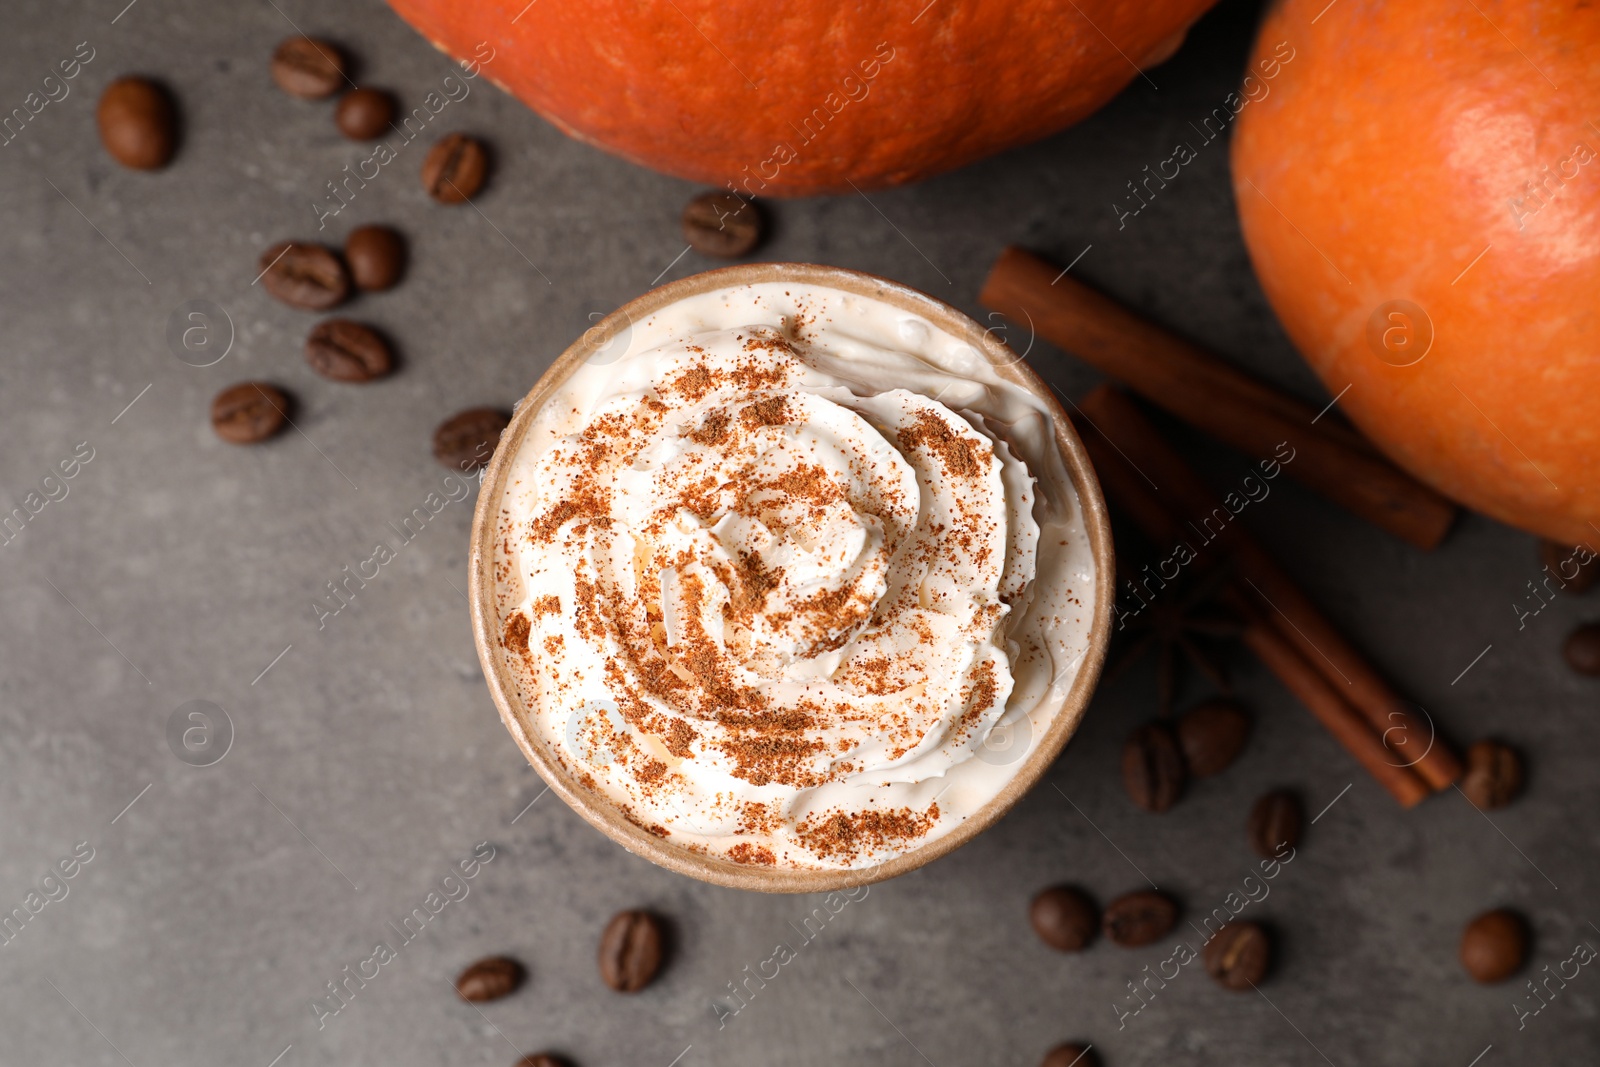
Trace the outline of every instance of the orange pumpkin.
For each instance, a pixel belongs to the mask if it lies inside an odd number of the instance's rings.
[[[1166,59],[1181,43],[1185,29],[1215,0],[875,0],[859,3],[807,0],[389,0],[396,11],[445,53],[483,64],[486,75],[569,134],[647,167],[761,196],[843,192],[913,181],[1057,131],[1098,109],[1143,69]]]
[[[1400,465],[1454,498],[1497,519],[1566,543],[1600,544],[1600,126],[1600,9],[1553,0],[1412,0],[1390,4],[1287,0],[1268,13],[1254,51],[1259,61],[1287,42],[1295,54],[1264,97],[1242,109],[1232,143],[1234,186],[1244,233],[1261,284],[1292,340],[1353,420]]]

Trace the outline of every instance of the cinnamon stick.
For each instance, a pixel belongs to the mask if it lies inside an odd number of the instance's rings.
[[[1228,365],[1225,361],[1141,319],[1107,297],[1062,274],[1057,267],[1019,248],[1007,248],[995,263],[980,295],[980,303],[1020,323],[1029,321],[1037,334],[1128,385],[1167,411],[1216,438],[1257,457],[1270,455],[1279,442],[1289,442],[1297,456],[1287,469],[1292,476],[1345,508],[1418,547],[1430,550],[1441,541],[1457,513],[1454,504],[1393,466],[1365,439],[1349,427],[1319,416],[1311,407]]]
[[[1394,763],[1394,757],[1364,720],[1356,714],[1322,673],[1315,669],[1274,627],[1258,621],[1247,624],[1243,639],[1245,644],[1312,713],[1358,762],[1391,793],[1403,807],[1412,807],[1431,793],[1429,786],[1408,767]]]
[[[1245,634],[1246,643],[1291,692],[1298,697],[1333,736],[1406,808],[1428,794],[1429,786],[1413,770],[1388,758],[1388,753],[1364,716],[1340,697],[1287,641],[1259,618],[1242,593],[1235,589],[1229,600],[1251,620]],[[1169,545],[1183,539],[1182,527],[1155,491],[1081,411],[1075,421],[1106,495],[1156,544]],[[1375,744],[1383,756],[1371,751]]]
[[[1402,806],[1410,807],[1429,794],[1429,786],[1410,768],[1394,760],[1362,715],[1338,695],[1331,685],[1272,626],[1253,617],[1244,634],[1245,643],[1341,744],[1355,757]],[[1105,491],[1153,542],[1168,544],[1181,539],[1180,528],[1147,484],[1114,452],[1105,439],[1080,421],[1083,439]],[[1250,618],[1254,611],[1236,589],[1230,600]]]
[[[1155,492],[1164,507],[1186,525],[1184,529],[1163,535],[1163,545],[1182,541],[1212,544],[1232,554],[1243,591],[1265,621],[1272,625],[1356,708],[1402,763],[1412,764],[1432,789],[1443,789],[1462,774],[1462,763],[1446,741],[1403,700],[1347,638],[1326,617],[1226,508],[1222,507],[1184,460],[1166,443],[1126,396],[1104,385],[1083,398],[1080,408],[1124,460],[1160,488]]]

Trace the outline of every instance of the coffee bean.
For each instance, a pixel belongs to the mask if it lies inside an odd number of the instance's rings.
[[[1522,967],[1527,949],[1527,929],[1519,915],[1507,909],[1497,909],[1479,915],[1465,927],[1460,947],[1460,959],[1463,966],[1475,981],[1486,984],[1502,981]]]
[[[1284,849],[1298,846],[1303,826],[1303,810],[1297,795],[1285,790],[1279,790],[1262,795],[1252,808],[1247,821],[1247,832],[1253,849],[1264,858],[1281,858]]]
[[[1541,540],[1539,544],[1539,560],[1560,583],[1564,583],[1567,591],[1581,593],[1594,586],[1600,579],[1600,556],[1591,552],[1585,547],[1567,546],[1555,541]]]
[[[1270,941],[1264,929],[1254,922],[1236,921],[1222,926],[1206,944],[1203,953],[1203,960],[1206,971],[1223,987],[1233,990],[1248,990],[1260,983],[1266,975],[1270,962]]]
[[[343,302],[350,293],[350,279],[344,264],[332,250],[317,244],[293,242],[280,242],[265,251],[260,257],[258,269],[263,271],[261,281],[268,293],[289,306],[305,310],[326,310]]]
[[[489,463],[502,432],[509,423],[507,416],[498,410],[487,408],[476,408],[461,412],[440,424],[435,431],[433,439],[433,455],[446,468],[470,474]]]
[[[1061,951],[1074,952],[1085,948],[1093,938],[1099,925],[1099,916],[1094,906],[1084,894],[1070,887],[1052,887],[1038,893],[1031,903],[1029,915],[1031,924],[1036,934],[1048,945]]]
[[[1580,626],[1569,635],[1563,647],[1563,655],[1570,668],[1578,673],[1590,676],[1600,676],[1600,623],[1589,623]]]
[[[1177,918],[1177,905],[1172,899],[1157,891],[1135,891],[1112,901],[1105,910],[1102,922],[1103,931],[1109,940],[1123,947],[1140,947],[1154,942],[1170,931]]]
[[[1092,1050],[1082,1045],[1070,1043],[1057,1046],[1049,1052],[1041,1063],[1041,1067],[1098,1067],[1100,1061]]]
[[[346,382],[366,382],[387,374],[393,365],[390,348],[383,338],[369,327],[349,320],[333,319],[318,324],[311,332],[305,344],[305,355],[308,363],[317,373],[332,380]]]
[[[423,187],[435,200],[447,204],[458,204],[464,202],[476,193],[482,185],[487,171],[487,152],[480,141],[459,133],[453,133],[444,137],[431,148],[424,161],[421,174]]]
[[[1465,755],[1466,770],[1460,782],[1461,791],[1479,810],[1490,810],[1505,806],[1520,792],[1523,781],[1523,770],[1520,758],[1512,748],[1498,741],[1482,740],[1470,746]]]
[[[615,991],[630,993],[642,989],[653,980],[662,963],[663,939],[659,921],[647,912],[634,910],[619,913],[608,923],[601,937],[598,957],[601,976],[607,985]]]
[[[716,257],[733,258],[745,256],[757,246],[763,234],[763,218],[754,203],[727,192],[708,192],[690,201],[683,212],[682,227],[685,240],[698,252]]]
[[[495,1000],[506,996],[515,991],[524,981],[526,972],[520,963],[508,957],[497,956],[481,959],[467,967],[455,980],[456,991],[462,999],[471,1002],[481,1002]]]
[[[1122,755],[1122,775],[1125,789],[1138,807],[1151,812],[1165,812],[1175,804],[1182,792],[1185,776],[1183,759],[1172,730],[1157,721],[1137,728],[1125,744]]]
[[[1231,764],[1242,749],[1250,731],[1250,718],[1236,701],[1223,698],[1216,698],[1197,705],[1179,718],[1176,725],[1176,733],[1189,773],[1197,777],[1207,777],[1218,773]]]
[[[176,146],[176,120],[171,100],[162,88],[150,81],[136,77],[124,77],[112,82],[104,91],[98,104],[97,117],[100,136],[105,149],[113,158],[126,167],[144,170],[160,169],[170,161]]]
[[[523,1057],[514,1067],[569,1067],[568,1061],[551,1053],[537,1053]]]
[[[253,444],[269,439],[286,425],[289,402],[285,394],[275,386],[261,382],[243,382],[225,389],[214,397],[211,407],[211,419],[214,431],[226,442],[242,445]]]
[[[272,78],[281,89],[290,95],[304,99],[320,99],[331,95],[345,84],[345,61],[339,49],[327,41],[300,36],[285,39],[276,48],[271,61]]]
[[[344,255],[352,281],[358,289],[369,291],[387,290],[397,284],[405,263],[405,247],[402,238],[394,230],[378,225],[367,225],[353,230],[347,237],[344,248]]]
[[[335,111],[335,122],[340,131],[349,139],[363,141],[376,139],[389,129],[395,113],[395,100],[389,93],[371,88],[357,88],[347,92],[340,98]]]

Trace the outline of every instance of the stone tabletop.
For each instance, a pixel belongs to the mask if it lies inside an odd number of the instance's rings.
[[[326,187],[369,152],[336,133],[329,104],[297,101],[272,88],[266,60],[293,24],[346,45],[360,79],[414,104],[457,69],[376,0],[321,5],[303,0],[11,0],[0,33],[0,111],[22,106],[60,59],[93,50],[77,77],[0,145],[0,507],[30,514],[0,545],[0,914],[22,914],[0,939],[0,1062],[23,1065],[504,1065],[549,1048],[584,1066],[1034,1064],[1059,1041],[1092,1042],[1106,1065],[1593,1063],[1600,1051],[1600,978],[1587,967],[1534,1000],[1523,982],[1571,968],[1575,945],[1600,945],[1596,685],[1563,669],[1559,644],[1576,622],[1600,614],[1600,593],[1518,613],[1539,566],[1531,536],[1468,516],[1436,552],[1417,552],[1282,479],[1243,521],[1456,744],[1498,735],[1525,753],[1530,777],[1523,799],[1486,817],[1452,789],[1403,812],[1265,671],[1238,656],[1236,682],[1257,723],[1244,757],[1160,817],[1136,811],[1121,788],[1117,760],[1126,734],[1155,715],[1155,676],[1147,663],[1102,686],[1080,732],[1037,789],[977,841],[922,870],[844,898],[764,897],[698,884],[628,855],[549,795],[498,722],[471,641],[465,593],[471,491],[458,493],[429,453],[432,427],[462,407],[511,404],[592,320],[662,281],[720,265],[684,248],[677,216],[700,186],[645,171],[573,141],[480,78],[434,120],[490,144],[493,171],[474,207],[437,206],[421,190],[413,146],[332,216]],[[978,287],[1004,245],[1030,246],[1145,314],[1320,406],[1331,399],[1297,358],[1264,301],[1239,238],[1222,140],[1210,144],[1134,216],[1112,206],[1235,86],[1259,9],[1228,0],[1196,26],[1182,51],[1070,132],[911,188],[767,205],[773,231],[757,257],[836,264],[906,281],[981,318]],[[402,285],[350,306],[396,342],[398,372],[365,387],[318,379],[300,355],[313,316],[278,305],[253,283],[261,250],[286,237],[331,240],[368,221],[395,225],[411,244]],[[1240,895],[1277,942],[1276,966],[1256,993],[1223,991],[1197,966],[1166,965],[1188,925],[1149,948],[1054,953],[1027,926],[1032,893],[1064,881],[1103,901],[1154,883],[1198,917]],[[179,155],[158,174],[123,170],[98,145],[93,108],[104,85],[128,72],[163,80],[182,113]],[[670,962],[654,986],[629,997],[605,989],[594,965],[598,934],[610,914],[637,906],[670,920]],[[1455,959],[1464,922],[1502,904],[1522,911],[1535,934],[1529,967],[1503,986],[1475,986]],[[211,396],[246,377],[276,381],[296,398],[293,430],[258,448],[225,445],[207,423]],[[1243,827],[1255,796],[1291,787],[1316,817],[1292,861],[1263,883]],[[524,960],[530,980],[515,997],[474,1007],[450,983],[468,962],[495,952]],[[1163,422],[1215,485],[1239,478],[1254,461]],[[335,615],[314,606],[383,540],[395,557]],[[1070,396],[1098,382],[1084,365],[1038,341],[1027,359]],[[197,307],[227,355],[208,366],[169,340]],[[1184,702],[1210,691],[1190,674]]]

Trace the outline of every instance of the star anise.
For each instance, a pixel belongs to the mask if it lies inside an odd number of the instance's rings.
[[[1177,693],[1179,657],[1186,659],[1224,693],[1232,691],[1224,659],[1211,644],[1217,639],[1238,638],[1244,627],[1240,619],[1220,602],[1233,570],[1225,563],[1171,582],[1128,605],[1118,617],[1125,644],[1105,676],[1109,682],[1153,649],[1156,655],[1159,710],[1163,718],[1170,716]]]

